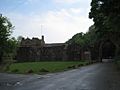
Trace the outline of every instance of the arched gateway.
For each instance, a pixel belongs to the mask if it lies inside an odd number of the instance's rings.
[[[115,41],[108,39],[103,40],[100,44],[99,51],[99,60],[102,61],[104,59],[115,59],[115,58],[117,55],[117,49],[118,45]]]

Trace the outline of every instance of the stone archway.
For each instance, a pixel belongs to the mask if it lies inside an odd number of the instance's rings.
[[[102,61],[102,59],[114,59],[116,57],[117,51],[117,44],[111,40],[105,40],[100,44],[99,51],[99,60]]]
[[[105,59],[114,59],[115,55],[116,46],[112,43],[112,42],[109,41],[105,42],[102,46],[102,58]]]

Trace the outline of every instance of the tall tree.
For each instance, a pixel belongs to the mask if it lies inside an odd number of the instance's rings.
[[[93,19],[95,28],[96,28],[96,33],[97,31],[96,35],[100,37],[98,38],[101,39],[101,42],[105,40],[106,38],[113,42],[114,42],[114,43],[116,46],[116,57],[120,56],[120,32],[119,28],[120,30],[120,0],[92,0],[91,5],[91,10],[89,14],[89,18]]]
[[[84,33],[80,32],[82,33],[79,33],[75,34],[72,38],[67,41],[66,43],[70,44],[74,44],[83,45],[84,43]]]
[[[8,19],[8,18],[4,16],[3,17],[1,13],[0,18],[0,64],[2,62],[2,58],[4,53],[6,52],[6,48],[8,44],[7,42],[8,42],[9,37],[11,34],[13,27],[11,23]]]
[[[92,0],[91,5],[91,12],[89,13],[89,17],[92,18],[95,23],[94,24],[96,28],[97,28],[99,32],[103,33],[104,32],[110,32],[108,31],[112,32],[110,31],[115,32],[119,32],[120,24],[120,0]]]

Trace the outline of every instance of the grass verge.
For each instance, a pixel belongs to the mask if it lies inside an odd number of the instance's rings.
[[[90,63],[86,61],[80,61],[82,62],[78,61],[77,62],[73,61],[75,62],[34,62],[20,63],[14,63],[9,66],[9,69],[7,66],[7,71],[5,72],[20,73],[24,74],[33,73],[42,74],[46,73],[50,73],[63,71],[71,69],[74,69],[82,66],[87,65]]]

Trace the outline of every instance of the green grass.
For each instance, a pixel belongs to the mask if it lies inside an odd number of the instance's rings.
[[[10,65],[8,70],[7,71],[7,72],[20,73],[25,73],[23,74],[28,73],[34,73],[41,74],[47,72],[47,73],[50,72],[48,73],[54,72],[58,72],[71,69],[80,67],[81,66],[88,64],[88,62],[81,62],[83,61],[79,62],[80,61],[76,62],[75,61],[73,62],[34,62],[20,63],[14,63]]]

